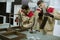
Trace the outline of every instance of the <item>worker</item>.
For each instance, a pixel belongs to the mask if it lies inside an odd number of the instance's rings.
[[[51,7],[47,7],[43,1],[38,1],[37,4],[39,8],[37,8],[37,10],[35,12],[35,27],[33,27],[33,29],[38,30],[41,32],[43,32],[43,34],[47,34],[49,32],[53,32],[55,22],[55,18],[56,20],[60,20],[59,16],[60,18],[60,16],[59,12],[53,8]]]
[[[30,10],[28,5],[22,5],[21,9],[18,11],[18,14],[20,14],[21,18],[19,19],[23,18],[22,19],[22,21],[21,25],[22,23],[23,27],[28,28],[33,27],[34,21],[34,15],[33,11]],[[18,16],[18,18],[14,21],[18,22],[19,22],[19,21],[19,20],[16,20],[20,17]],[[20,23],[21,21],[21,20],[20,20]],[[32,30],[31,29],[31,31],[32,31]]]

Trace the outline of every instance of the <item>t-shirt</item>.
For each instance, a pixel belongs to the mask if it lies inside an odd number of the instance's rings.
[[[48,13],[53,13],[54,9],[55,8],[49,7],[47,10]]]
[[[33,11],[30,11],[27,16],[30,17],[32,17],[34,15]]]

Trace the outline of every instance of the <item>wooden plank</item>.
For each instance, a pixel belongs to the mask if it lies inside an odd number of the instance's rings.
[[[5,40],[18,40],[26,38],[26,35],[19,32],[5,32],[7,33],[0,34],[0,39]],[[16,36],[16,37],[15,38],[15,36]]]

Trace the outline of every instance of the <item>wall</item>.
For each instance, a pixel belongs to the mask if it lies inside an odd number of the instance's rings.
[[[2,22],[0,22],[0,23],[9,23],[9,14],[14,14],[14,5],[17,4],[21,4],[21,0],[20,1],[16,0],[0,0],[0,15],[3,17],[1,18],[0,19]],[[11,19],[11,22],[10,22],[13,26],[13,16],[15,15],[12,15],[10,19]],[[16,1],[17,1],[17,2],[16,3]],[[3,21],[3,19],[4,19],[4,20]],[[5,21],[6,22],[4,22],[4,21]]]
[[[14,5],[14,14],[18,14],[18,12],[21,8],[22,5]],[[17,23],[15,21],[16,17],[18,17],[18,15],[14,15],[14,19],[13,24],[15,26],[17,26]]]

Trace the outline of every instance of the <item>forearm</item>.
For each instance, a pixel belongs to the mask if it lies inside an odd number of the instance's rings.
[[[60,20],[60,14],[56,14],[55,16],[54,14],[54,17],[56,20]]]
[[[54,19],[59,20],[60,20],[60,13],[59,12],[55,10],[53,14],[54,15]]]

